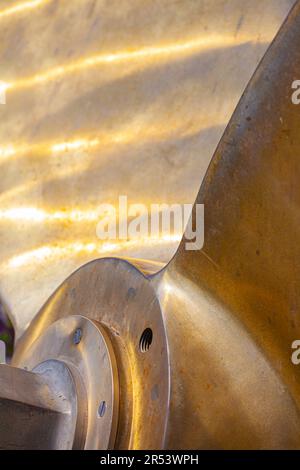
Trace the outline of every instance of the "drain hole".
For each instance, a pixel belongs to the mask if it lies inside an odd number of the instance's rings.
[[[146,328],[148,329],[145,329],[141,336],[139,344],[140,351],[143,353],[149,350],[150,347],[152,343],[153,337],[153,333],[151,329],[150,328]]]

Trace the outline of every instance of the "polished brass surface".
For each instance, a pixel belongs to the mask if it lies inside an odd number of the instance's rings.
[[[19,341],[13,364],[17,366],[30,354],[36,340],[61,318],[78,312],[104,325],[115,344],[115,348],[121,383],[127,383],[120,394],[120,412],[116,448],[123,448],[272,449],[300,449],[300,385],[297,367],[291,363],[291,344],[300,334],[298,314],[300,299],[297,288],[299,274],[298,191],[299,108],[291,102],[291,87],[300,67],[300,1],[295,7],[268,51],[245,92],[216,151],[196,201],[205,205],[205,244],[201,251],[186,251],[184,238],[177,253],[167,266],[155,275],[146,276],[131,263],[115,259],[102,259],[84,266],[63,283],[47,303]],[[149,349],[141,348],[140,337],[147,327],[152,330],[153,339]],[[126,408],[130,400],[133,405],[131,411]]]
[[[202,447],[269,448],[300,448],[300,390],[299,371],[291,360],[291,344],[300,336],[299,309],[300,299],[298,286],[299,272],[299,147],[299,108],[292,103],[292,85],[300,70],[300,1],[296,6],[270,48],[247,89],[217,149],[196,201],[205,204],[205,244],[200,252],[187,252],[182,243],[176,257],[157,281],[161,303],[165,312],[166,328],[171,331],[170,354],[173,358],[172,379],[174,393],[170,416],[170,431],[180,425],[182,432],[182,445],[195,445],[200,442]],[[183,343],[176,335],[176,322],[181,321],[181,336],[190,340]],[[186,357],[193,363],[193,368],[185,368]],[[170,436],[172,445],[179,443],[171,431]],[[181,396],[186,399],[182,406]]]
[[[124,241],[99,241],[95,232],[98,219],[98,205],[104,202],[116,205],[120,194],[127,194],[131,203],[193,203],[201,181],[214,150],[251,75],[295,0],[122,0],[57,0],[25,0],[17,2],[0,0],[0,79],[6,89],[6,105],[0,105],[0,158],[1,172],[0,219],[1,295],[13,321],[19,337],[47,298],[70,273],[89,260],[110,255],[168,262],[176,250],[182,234]]]
[[[23,315],[14,310],[15,323],[21,332],[29,319],[34,318],[19,341],[13,359],[13,366],[34,368],[34,361],[54,359],[75,362],[77,369],[85,372],[85,387],[93,382],[91,371],[106,364],[105,397],[112,397],[108,407],[110,421],[105,430],[116,429],[114,437],[107,445],[120,449],[194,448],[199,449],[300,449],[300,386],[298,369],[291,361],[291,346],[300,333],[298,314],[300,299],[297,286],[299,275],[298,190],[299,108],[291,102],[291,87],[300,69],[300,1],[293,9],[251,80],[219,144],[195,202],[205,204],[205,243],[201,251],[186,251],[184,237],[173,259],[162,269],[148,262],[152,257],[162,264],[171,255],[158,244],[151,245],[151,256],[147,256],[146,243],[131,251],[126,244],[115,247],[118,254],[142,256],[142,261],[105,258],[84,265],[62,283],[35,317],[33,308],[42,299],[44,282],[53,287],[68,270],[83,262],[86,230],[95,224],[96,216],[81,204],[90,202],[93,211],[101,194],[106,202],[111,202],[116,194],[133,194],[143,202],[153,201],[153,193],[171,203],[182,189],[182,203],[193,194],[192,181],[178,167],[200,148],[207,157],[199,163],[197,176],[201,179],[215,142],[237,100],[229,92],[240,94],[245,80],[266,47],[288,8],[287,2],[258,2],[243,2],[168,1],[162,2],[125,2],[107,35],[103,35],[103,51],[89,50],[82,36],[79,43],[84,51],[83,57],[71,57],[63,67],[58,67],[50,51],[47,57],[50,66],[13,79],[7,78],[7,94],[15,108],[10,118],[15,124],[20,100],[30,100],[24,91],[35,90],[35,96],[49,104],[47,111],[37,103],[32,115],[41,120],[36,128],[31,118],[20,126],[20,136],[32,137],[5,149],[4,159],[14,179],[13,165],[21,159],[30,166],[31,158],[40,163],[43,154],[51,184],[41,180],[42,192],[35,200],[56,202],[57,206],[4,208],[2,223],[11,229],[16,220],[22,220],[22,235],[31,233],[26,223],[41,223],[44,231],[36,234],[45,244],[36,249],[36,239],[31,239],[32,249],[21,250],[6,261],[1,288],[13,305],[22,293],[15,294],[16,269],[25,286],[38,286],[39,292],[28,295]],[[56,185],[46,163],[58,155],[79,163],[87,158],[86,179],[72,167],[70,187]],[[110,346],[104,359],[99,358],[94,347],[84,346],[86,324],[104,334],[104,344]],[[97,18],[97,8],[109,16],[101,16],[103,30],[113,21],[105,2],[86,2],[91,8],[89,18]],[[197,72],[201,71],[213,86],[203,88],[204,107],[199,111]],[[64,242],[67,228],[72,234],[65,245],[51,243],[59,230]],[[105,50],[105,37],[120,41],[118,50]],[[89,239],[89,258],[104,251]],[[100,166],[106,186],[102,193],[93,192],[99,182]],[[26,7],[36,9],[54,7],[52,1]],[[172,190],[172,179],[180,175],[182,187]],[[8,121],[3,127],[8,135],[17,131]],[[118,163],[118,174],[111,176],[111,159]],[[202,17],[203,35],[193,36]],[[104,397],[101,393],[98,415],[102,420]],[[138,174],[136,157],[148,170]],[[62,4],[62,11],[71,15],[73,6]],[[215,33],[222,13],[222,36]],[[175,172],[163,172],[172,159]],[[79,82],[89,96],[78,96]],[[61,195],[75,210],[61,206]],[[178,12],[171,28],[168,13]],[[226,100],[215,91],[220,85],[226,93]],[[95,111],[97,96],[105,106]],[[114,396],[118,396],[118,416],[114,411]],[[244,58],[256,48],[255,60]],[[243,76],[240,61],[243,57],[247,71]],[[89,38],[95,34],[87,18]],[[94,131],[100,122],[104,125],[103,133]],[[126,18],[126,33],[118,26]],[[74,140],[74,131],[87,131]],[[4,9],[3,19],[15,14]],[[125,42],[130,38],[136,39],[135,46]],[[62,139],[53,141],[54,130]],[[186,31],[184,40],[178,37],[179,32]],[[230,79],[231,66],[237,81]],[[158,163],[165,182],[159,179]],[[115,366],[109,366],[111,356],[115,358]],[[95,448],[102,444],[95,435]],[[66,138],[68,130],[73,136],[72,141]],[[195,173],[196,163],[188,168]],[[104,74],[99,79],[99,66]],[[65,173],[60,183],[65,185]]]

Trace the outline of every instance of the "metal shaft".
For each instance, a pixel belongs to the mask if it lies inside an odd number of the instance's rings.
[[[38,368],[40,372],[32,372],[6,365],[0,365],[0,449],[17,449],[21,450],[28,449],[65,449],[72,448],[76,429],[77,416],[76,389],[71,375],[67,367],[62,363],[55,361],[49,361]]]

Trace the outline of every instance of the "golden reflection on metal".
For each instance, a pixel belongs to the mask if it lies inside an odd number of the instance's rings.
[[[19,336],[49,295],[71,272],[90,259],[111,253],[130,258],[136,257],[167,262],[175,251],[180,235],[170,239],[170,243],[165,239],[122,242],[111,240],[104,243],[96,238],[97,208],[101,203],[116,202],[120,193],[128,195],[129,200],[148,205],[151,198],[158,203],[192,203],[215,147],[246,84],[289,9],[293,0],[270,0],[247,2],[235,0],[192,0],[152,2],[141,0],[118,2],[118,13],[100,3],[89,0],[74,2],[49,2],[49,9],[37,8],[38,2],[15,1],[5,22],[7,30],[0,53],[3,66],[3,90],[7,92],[6,105],[0,107],[1,118],[0,161],[1,172],[0,219],[3,271],[0,287],[2,297],[10,312]],[[15,34],[17,11],[20,11],[21,29]],[[59,36],[54,33],[62,23],[65,27]],[[145,9],[149,9],[151,14],[145,18]],[[42,29],[41,42],[36,33]],[[258,21],[257,9],[263,12]],[[4,54],[10,50],[9,60]]]
[[[6,304],[11,308],[19,336],[40,306],[67,276],[67,281],[49,300],[19,342],[14,360],[20,367],[35,338],[59,318],[79,312],[106,325],[120,356],[120,382],[131,375],[132,388],[122,387],[125,419],[119,419],[119,435],[128,425],[130,441],[121,441],[119,448],[258,448],[300,448],[300,384],[297,372],[290,360],[290,346],[300,328],[297,319],[300,301],[294,281],[299,278],[299,233],[296,214],[299,201],[297,186],[298,110],[290,103],[288,91],[299,61],[295,46],[299,44],[300,2],[297,17],[290,19],[262,63],[226,131],[196,201],[205,205],[205,242],[203,250],[188,251],[183,240],[176,254],[165,268],[149,278],[136,269],[141,260],[129,261],[130,254],[167,261],[166,248],[182,239],[179,233],[124,240],[100,240],[96,239],[97,205],[115,200],[124,188],[129,198],[144,204],[151,199],[169,203],[177,197],[179,203],[191,197],[192,177],[203,175],[217,139],[263,52],[262,42],[269,41],[290,2],[225,0],[176,2],[176,11],[183,6],[169,46],[138,47],[149,40],[139,30],[141,16],[137,1],[133,9],[139,12],[131,24],[138,38],[134,44],[130,31],[123,35],[125,52],[97,55],[99,36],[80,51],[89,57],[10,83],[11,91],[36,85],[33,95],[16,94],[7,113],[8,124],[1,136],[9,142],[2,147],[3,188],[8,190],[1,201],[0,218],[3,235],[0,285]],[[40,90],[37,85],[100,65],[123,64],[124,70],[130,61],[138,63],[137,72],[125,78],[120,70],[103,85],[98,73],[77,76],[73,88],[64,83]],[[198,14],[202,35],[214,20],[213,9],[202,19],[202,13],[218,3],[218,15],[228,8],[223,20],[215,23],[215,34],[197,42],[184,39],[189,31],[191,17],[189,7],[201,4]],[[157,13],[164,14],[171,2],[156,2],[155,43],[167,44]],[[144,356],[139,339],[146,326],[154,332],[154,344]],[[116,33],[108,22],[107,42],[111,51],[121,44],[112,40]],[[65,166],[70,178],[58,182],[59,165]],[[76,164],[86,169],[75,178],[72,172]],[[154,369],[163,365],[167,353],[167,365],[149,379]],[[110,258],[87,264],[78,271],[79,266],[98,257]],[[32,115],[27,119],[27,103],[34,103]],[[69,49],[65,55],[61,52],[59,63],[69,60]],[[102,19],[99,9],[91,21]],[[47,70],[48,54],[40,69]],[[113,144],[108,152],[103,151],[106,144]],[[148,74],[148,64],[156,64]],[[196,51],[209,51],[200,57]],[[93,23],[87,21],[89,34]]]
[[[11,157],[20,156],[24,156],[28,154],[40,155],[40,156],[52,154],[56,154],[79,150],[84,151],[94,147],[100,145],[100,139],[78,139],[76,140],[71,140],[68,142],[61,142],[52,144],[47,143],[31,144],[24,144],[18,145],[7,144],[0,147],[0,162],[5,160]],[[79,155],[74,153],[73,155]]]
[[[15,146],[11,144],[1,147],[0,148],[0,159],[3,160],[8,158],[9,157],[14,156],[17,152]]]
[[[55,144],[51,146],[51,150],[53,153],[66,152],[70,151],[71,150],[86,150],[92,147],[98,146],[100,143],[99,139],[93,139],[91,140],[84,139],[80,140],[77,140],[69,142],[66,142]]]
[[[36,144],[5,144],[0,147],[0,162],[13,157],[20,157],[31,154],[43,156],[52,154],[53,155],[67,153],[77,157],[81,155],[75,151],[82,151],[81,157],[88,156],[85,152],[96,147],[103,147],[114,144],[128,144],[136,141],[143,142],[151,142],[166,139],[174,134],[178,137],[188,137],[200,130],[203,131],[207,128],[208,131],[212,125],[221,126],[225,124],[219,115],[210,115],[205,117],[205,123],[200,119],[196,122],[197,128],[192,127],[189,129],[181,125],[177,127],[168,123],[156,123],[154,128],[146,124],[143,125],[136,123],[127,126],[123,129],[104,134],[100,133],[98,137],[89,138],[79,136],[68,141],[54,143],[44,142]],[[74,151],[73,155],[70,151]]]
[[[155,237],[143,237],[136,239],[131,239],[123,241],[119,240],[114,243],[113,242],[85,243],[82,242],[64,243],[53,245],[46,245],[13,257],[2,264],[0,269],[4,272],[8,269],[15,268],[26,266],[34,267],[32,266],[43,263],[47,260],[65,257],[78,254],[93,254],[92,260],[100,255],[104,256],[108,253],[112,254],[125,249],[129,249],[133,247],[154,247],[158,245],[167,245],[171,243],[179,242],[182,238],[182,234],[169,235],[168,234]]]
[[[101,65],[114,64],[138,61],[143,61],[143,65],[146,67],[148,62],[152,60],[163,59],[167,58],[169,61],[173,56],[176,60],[181,54],[187,56],[197,52],[218,49],[224,49],[239,45],[250,43],[253,41],[253,36],[240,37],[238,43],[236,36],[220,35],[215,35],[210,37],[202,37],[184,42],[153,47],[147,47],[135,50],[122,51],[108,54],[101,54],[85,58],[72,63],[58,66],[45,72],[41,72],[31,77],[20,79],[5,85],[6,91],[11,91],[31,87],[37,85],[89,68]],[[266,35],[265,37],[260,37],[260,42],[264,43],[270,41],[270,36]]]
[[[36,189],[40,186],[54,181],[58,181],[71,176],[75,177],[77,175],[88,169],[89,163],[88,158],[82,159],[75,158],[70,161],[68,165],[66,164],[61,168],[56,168],[52,170],[50,175],[44,176],[42,182],[40,180],[34,181],[29,181],[23,184],[16,185],[11,189],[4,191],[0,195],[0,203],[3,205],[7,200],[14,199],[18,196],[22,196],[23,197],[31,191]],[[9,210],[7,207],[3,211]],[[1,222],[1,216],[0,219]]]
[[[96,221],[100,215],[94,210],[77,210],[75,209],[67,211],[55,211],[47,212],[46,210],[33,207],[18,207],[16,208],[4,209],[0,209],[0,220],[15,222],[22,221],[27,221],[31,223],[44,222],[67,221],[73,222],[90,221]]]
[[[24,11],[33,9],[40,6],[48,0],[30,0],[32,1],[27,1],[15,4],[15,5],[10,6],[3,10],[0,10],[0,20],[3,18],[13,15],[17,13],[20,13]]]
[[[19,221],[33,223],[56,222],[62,222],[66,221],[71,222],[86,222],[88,221],[93,222],[98,221],[101,215],[97,209],[84,209],[56,210],[58,211],[53,210],[47,211],[47,210],[35,207],[27,207],[16,207],[4,209],[0,209],[0,221],[6,221],[18,223]],[[112,206],[116,215],[118,213],[117,207]],[[144,215],[149,214],[146,207]]]

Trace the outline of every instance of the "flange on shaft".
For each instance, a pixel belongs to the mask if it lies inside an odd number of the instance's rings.
[[[69,437],[73,448],[105,449],[114,446],[118,419],[119,391],[118,376],[115,357],[109,337],[100,325],[82,316],[71,315],[56,321],[45,330],[33,344],[26,358],[26,369],[45,376],[48,372],[49,362],[56,362],[67,368],[74,379],[77,408],[70,413],[77,416],[77,434],[80,433],[80,438],[73,434],[73,438]],[[52,381],[54,385],[58,379],[64,382],[59,369],[56,374],[52,374]]]
[[[28,371],[6,365],[0,365],[0,448],[6,450],[43,449],[79,449],[82,445],[82,441],[86,431],[85,425],[86,421],[87,403],[84,388],[79,376],[75,371],[71,372],[65,363],[53,360],[49,360],[37,366],[33,372]]]
[[[169,378],[169,364],[165,331],[161,310],[153,287],[140,271],[125,261],[114,259],[103,259],[88,264],[77,271],[57,290],[47,303],[20,342],[14,357],[13,364],[18,367],[36,371],[37,365],[50,359],[60,361],[79,377],[84,389],[81,399],[87,410],[84,424],[86,431],[81,443],[84,449],[131,448],[164,448],[168,412],[170,387]]]

